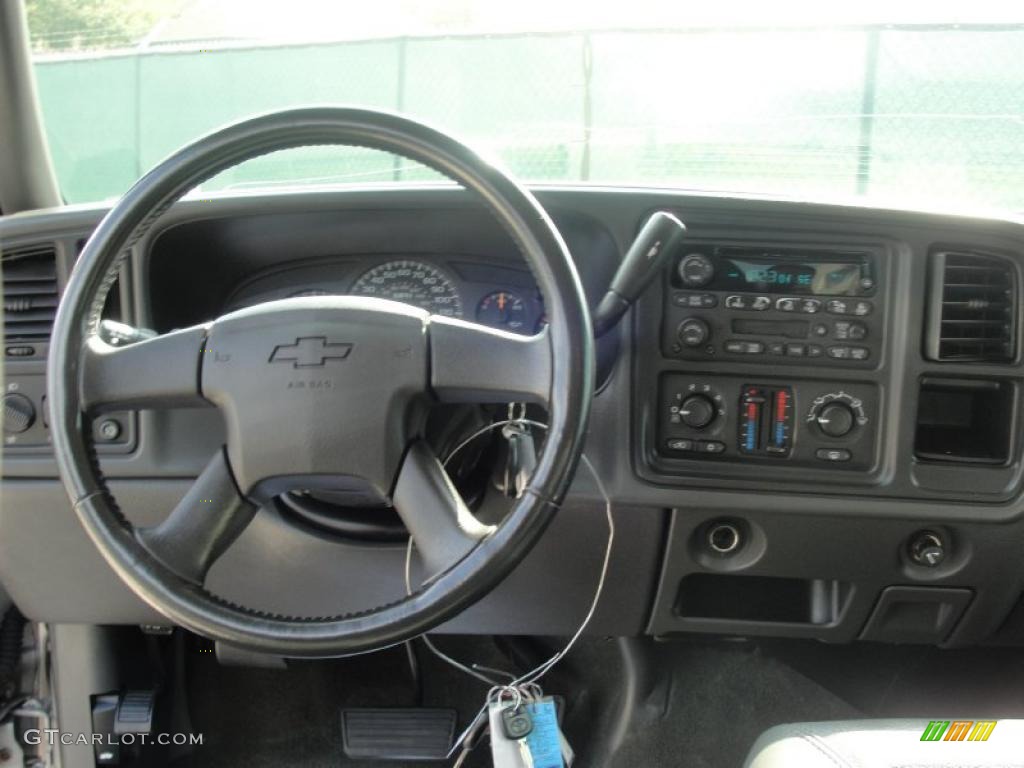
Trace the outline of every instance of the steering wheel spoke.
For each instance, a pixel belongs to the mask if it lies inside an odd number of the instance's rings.
[[[392,500],[395,508],[409,531],[423,560],[427,573],[432,577],[444,571],[462,559],[484,538],[494,530],[493,526],[484,525],[470,511],[449,478],[440,462],[423,441],[417,441],[410,447],[398,476]]]
[[[97,336],[90,336],[82,347],[81,403],[83,411],[94,412],[139,408],[167,408],[211,405],[200,394],[199,380],[200,362],[209,326],[197,326],[175,331],[123,347],[112,346]]]
[[[193,485],[166,519],[158,526],[137,530],[137,538],[150,554],[179,576],[198,585],[202,585],[210,568],[244,530],[254,515],[257,508],[241,495],[236,486],[224,451],[220,450],[213,457]]]
[[[523,336],[460,320],[433,315],[430,320],[431,385],[436,397],[445,402],[499,403],[504,402],[549,402],[552,376],[552,350],[548,327],[531,336]]]

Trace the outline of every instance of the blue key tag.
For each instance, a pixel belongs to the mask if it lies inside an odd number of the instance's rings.
[[[563,738],[559,727],[554,699],[546,697],[534,702],[527,703],[526,707],[533,721],[533,728],[525,739],[531,755],[534,768],[564,768],[563,755]]]

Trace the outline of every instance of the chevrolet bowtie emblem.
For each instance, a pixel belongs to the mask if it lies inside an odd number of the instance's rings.
[[[276,346],[268,362],[292,362],[294,368],[323,367],[328,360],[345,360],[349,355],[353,347],[352,343],[328,343],[325,337],[301,337],[296,339],[295,343]]]

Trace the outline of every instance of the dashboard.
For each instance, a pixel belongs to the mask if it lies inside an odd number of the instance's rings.
[[[619,326],[597,340],[599,374],[586,451],[612,501],[619,524],[606,591],[591,630],[606,634],[762,636],[964,645],[993,642],[1024,645],[1024,443],[1022,439],[1024,228],[1020,222],[792,201],[622,189],[540,188],[535,192],[560,229],[579,270],[592,309],[602,298],[628,245],[651,212],[668,210],[687,223],[687,239]],[[262,301],[298,295],[333,293],[379,296],[518,333],[533,334],[546,322],[543,297],[509,237],[459,189],[430,187],[233,196],[180,202],[132,249],[105,310],[109,318],[166,333]],[[66,504],[49,451],[43,399],[48,316],[82,244],[105,211],[96,206],[0,219],[6,300],[38,290],[41,303],[5,315],[5,449],[0,504],[0,579],[30,614],[53,621],[144,623],[163,621],[124,588],[91,546]],[[384,603],[402,590],[403,546],[339,541],[302,535],[281,515],[262,513],[210,575],[215,592],[271,611],[323,615]],[[587,604],[604,551],[604,506],[594,480],[580,472],[555,522],[521,568],[489,596],[443,629],[452,632],[570,633]],[[223,426],[214,410],[111,413],[93,426],[102,464],[130,519],[139,524],[161,520],[223,438]],[[32,553],[52,552],[44,568]],[[302,606],[284,602],[296,593],[304,594]],[[344,590],[297,585],[348,584]]]
[[[295,296],[345,294],[382,298],[413,305],[438,315],[469,320],[514,333],[533,334],[546,322],[542,298],[529,272],[477,262],[467,257],[443,256],[423,259],[395,254],[395,256],[317,260],[284,270],[274,269],[254,277],[239,287],[226,302],[227,311],[271,300]]]

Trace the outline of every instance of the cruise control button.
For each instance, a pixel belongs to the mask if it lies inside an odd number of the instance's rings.
[[[851,460],[851,453],[849,450],[840,448],[821,448],[816,451],[816,457],[820,460],[832,462],[845,462]]]
[[[803,299],[800,303],[800,310],[802,313],[813,314],[818,313],[821,308],[821,302],[816,299]]]
[[[797,310],[799,301],[797,298],[787,297],[776,299],[776,308],[778,311],[789,312],[793,312]]]
[[[670,439],[666,441],[667,449],[675,451],[690,451],[694,450],[694,441],[690,439]]]
[[[718,441],[697,441],[696,448],[699,452],[706,453],[717,454],[725,452],[725,443]]]

